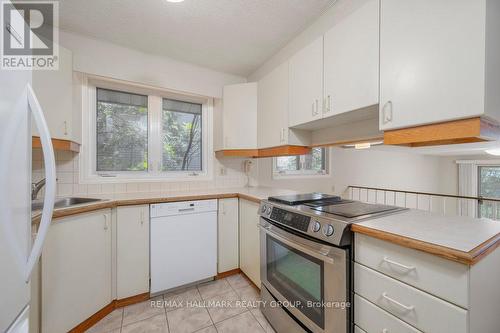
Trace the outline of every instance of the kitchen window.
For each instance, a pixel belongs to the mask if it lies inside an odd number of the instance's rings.
[[[148,97],[146,96],[97,88],[96,111],[97,109],[96,122],[96,134],[97,138],[96,157],[96,170],[99,172],[144,171],[148,169]]]
[[[500,166],[494,165],[490,165],[486,166],[478,166],[478,196],[480,197],[493,198],[500,199]],[[499,205],[495,202],[489,201],[479,201],[478,206],[478,216],[487,218],[498,219],[500,216],[500,209]]]
[[[156,89],[113,82],[95,81],[87,78],[87,97],[83,107],[89,111],[83,113],[82,153],[80,179],[82,183],[98,183],[158,180],[173,181],[211,179],[210,161],[211,155],[207,153],[212,149],[212,133],[211,100],[196,96],[181,95]]]
[[[273,159],[273,178],[281,178],[301,176],[323,176],[328,174],[328,152],[326,148],[312,148],[311,153],[297,156],[291,156],[277,157]]]

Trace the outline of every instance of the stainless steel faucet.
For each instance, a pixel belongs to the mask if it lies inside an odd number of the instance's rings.
[[[46,183],[46,179],[43,179],[36,183],[32,183],[32,187],[31,198],[32,200],[36,200],[39,192],[45,184]]]

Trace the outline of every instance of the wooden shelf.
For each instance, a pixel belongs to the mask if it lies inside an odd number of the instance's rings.
[[[230,157],[236,157],[259,158],[269,157],[288,156],[303,155],[311,152],[311,148],[309,147],[290,145],[286,145],[284,146],[272,147],[268,148],[258,149],[236,149],[220,150],[215,152],[217,158]]]
[[[77,154],[80,150],[80,144],[77,143],[69,140],[53,139],[52,138],[52,142],[54,150],[67,151],[77,152]],[[41,148],[41,141],[39,137],[33,135],[32,140],[32,148]]]
[[[285,145],[287,146],[282,146],[274,147],[259,149],[257,158],[273,157],[282,156],[289,156],[302,155],[307,154],[311,152],[311,148],[310,147],[290,145]]]
[[[413,147],[467,143],[500,140],[500,125],[478,117],[472,118],[440,123],[387,131],[384,132],[384,144],[389,145],[401,145]]]
[[[228,149],[226,150],[220,150],[215,152],[217,158],[230,157],[243,157],[254,158],[258,156],[258,149]]]

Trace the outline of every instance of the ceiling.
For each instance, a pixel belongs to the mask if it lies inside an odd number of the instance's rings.
[[[114,43],[148,53],[164,56],[235,75],[248,76],[327,9],[335,1],[329,0],[186,0],[180,3],[170,3],[165,0],[60,0],[60,28],[69,31]]]

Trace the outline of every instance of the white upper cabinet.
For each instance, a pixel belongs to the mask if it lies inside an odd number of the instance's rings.
[[[368,0],[361,6],[340,21],[324,35],[324,116],[327,117],[373,105],[378,104],[379,70],[379,0]]]
[[[257,145],[257,83],[251,83],[237,84],[225,86],[223,90],[223,145],[222,149],[256,149]]]
[[[299,125],[322,118],[323,92],[323,36],[321,36],[290,58],[289,67],[289,83],[290,87],[289,104],[289,126],[291,127]]]
[[[407,0],[381,0],[380,49],[380,128],[385,130],[446,121],[485,115],[499,119],[500,99],[498,92],[500,88],[500,45],[498,41],[500,37],[500,6],[498,1],[488,0],[471,1],[467,0],[445,1],[425,0],[416,1]]]
[[[44,113],[45,118],[52,138],[57,139],[70,140],[74,140],[73,135],[73,103],[72,99],[73,93],[73,67],[72,52],[64,47],[59,46],[59,70],[39,70],[33,71],[33,87]],[[38,136],[37,130],[34,126],[31,134]]]
[[[288,89],[289,63],[285,62],[276,68],[270,73],[261,79],[258,83],[258,147],[262,148],[278,146],[288,143],[285,137],[288,127]]]

